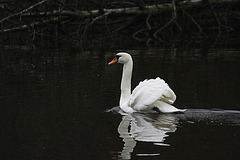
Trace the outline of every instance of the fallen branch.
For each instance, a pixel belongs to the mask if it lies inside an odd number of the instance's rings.
[[[27,30],[34,27],[38,27],[46,24],[57,22],[61,20],[60,18],[56,17],[57,18],[53,18],[49,20],[45,20],[40,22],[41,21],[37,22],[34,22],[30,24],[26,25],[28,24],[26,24],[16,27],[10,28],[1,30],[0,34],[1,33],[6,33],[18,31]]]
[[[25,3],[20,8],[27,8],[15,13],[14,9],[20,4],[17,3],[12,6],[8,3],[4,4],[4,14],[1,14],[0,25],[0,33],[2,42],[17,40],[16,37],[19,37],[19,41],[28,39],[32,37],[32,41],[38,42],[40,37],[44,43],[45,38],[50,41],[55,41],[54,36],[56,41],[73,40],[81,47],[89,42],[94,43],[101,38],[102,42],[107,41],[109,42],[109,37],[113,41],[121,36],[126,37],[130,36],[137,41],[145,42],[147,45],[154,40],[178,42],[186,38],[186,35],[190,37],[194,40],[195,36],[203,35],[206,27],[208,30],[210,27],[219,31],[219,35],[224,31],[229,31],[234,28],[232,20],[228,27],[226,16],[223,23],[222,20],[222,8],[234,6],[236,8],[230,9],[229,15],[233,13],[232,11],[239,6],[239,0],[215,0],[208,3],[203,3],[202,0],[194,1],[186,1],[168,0],[173,3],[149,5],[153,3],[152,1],[138,5],[135,1],[126,7],[120,3],[119,8],[106,9],[102,7],[117,7],[116,5],[101,5],[98,9],[94,9],[78,10],[80,8],[86,8],[83,6],[77,6],[73,7],[73,4],[68,4],[63,1],[39,0],[39,2],[34,4],[33,2]],[[8,34],[6,33],[17,32],[14,34]],[[201,19],[203,14],[206,16]],[[99,21],[99,19],[103,19],[103,21]],[[203,10],[203,13],[198,12]],[[212,10],[212,13],[208,13]],[[169,32],[166,34],[163,32]]]
[[[32,9],[38,6],[43,4],[48,1],[50,0],[43,0],[39,2],[21,11],[17,13],[11,15],[2,19],[1,21],[0,19],[0,23],[2,23],[7,20],[14,17],[21,16],[26,12],[27,12]]]
[[[12,18],[19,16],[22,18],[44,17],[45,18],[53,16],[54,17],[75,17],[79,18],[94,17],[101,15],[99,11],[100,10],[82,11],[58,10],[42,12],[29,13],[25,13],[32,9],[47,2],[48,0],[43,0],[39,2],[17,13],[11,15],[0,20],[0,24]],[[145,6],[143,10],[139,7],[120,8],[114,9],[103,9],[103,11],[105,15],[122,14],[126,15],[131,14],[135,15],[138,14],[148,14],[152,15],[159,14],[162,12],[170,10],[174,10],[173,14],[176,14],[176,10],[179,9],[185,9],[191,7],[201,6],[203,2],[199,1],[193,1],[188,3],[180,5],[177,9],[176,6],[172,4],[156,5]],[[14,31],[27,29],[28,27],[24,25],[21,26],[7,29],[1,29],[0,33],[12,32]],[[173,22],[176,17],[177,16],[173,15],[173,18],[166,24],[156,32],[155,31],[154,37],[157,37],[157,34],[163,29]],[[211,2],[211,4],[218,4],[226,2],[236,2],[240,0],[223,0],[219,2]],[[35,24],[40,25],[37,21]]]
[[[45,11],[47,12],[24,13],[27,11],[38,5],[39,5],[47,1],[48,0],[44,0],[18,13],[5,18],[4,19],[0,21],[0,23],[5,20],[18,15],[22,17],[32,17],[36,16],[37,17],[56,16],[68,16],[81,18],[88,17],[93,17],[101,15],[99,9],[88,11],[79,11],[61,10]],[[102,11],[106,14],[123,14],[127,15],[134,14],[149,14],[153,15],[158,14],[162,12],[172,10],[173,8],[172,3],[168,3],[164,4],[158,4],[146,6],[145,5],[143,10],[141,7],[130,7],[124,8],[106,9],[102,9]],[[194,7],[202,6],[202,1],[192,1],[179,5],[176,9],[176,5],[174,10],[179,9],[193,8]],[[214,1],[210,3],[214,5],[216,4],[220,4],[228,2],[236,2],[240,1],[240,0],[223,0],[219,1]]]
[[[171,5],[172,4],[167,4],[163,5],[157,5],[145,6],[144,10],[138,7],[121,8],[113,9],[103,9],[103,10],[105,14],[139,14],[143,13],[148,14],[157,14],[163,11],[169,10]],[[44,12],[36,13],[25,13],[20,16],[25,17],[30,17],[37,16],[35,17],[48,16],[68,16],[81,18],[100,15],[100,14],[99,10],[83,11],[72,11],[66,10],[58,11],[60,10],[57,10],[53,11]]]

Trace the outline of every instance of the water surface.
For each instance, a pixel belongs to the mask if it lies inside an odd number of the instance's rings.
[[[213,159],[239,159],[240,137],[240,106],[239,102],[240,78],[240,50],[236,49],[165,49],[155,48],[150,49],[142,48],[127,51],[133,55],[134,69],[132,84],[133,89],[141,80],[152,78],[161,77],[167,82],[177,95],[176,107],[188,109],[185,114],[120,114],[117,110],[120,92],[120,85],[122,66],[117,64],[109,66],[107,64],[113,54],[109,53],[94,52],[82,54],[74,51],[67,52],[63,51],[35,51],[10,49],[1,51],[0,80],[0,141],[1,147],[0,151],[1,159],[40,159],[48,160],[57,159],[61,160],[78,159]]]

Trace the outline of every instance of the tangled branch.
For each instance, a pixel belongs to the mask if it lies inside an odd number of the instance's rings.
[[[83,51],[83,46],[96,42],[113,41],[119,42],[123,38],[143,43],[144,41],[147,46],[152,42],[165,43],[169,38],[172,42],[177,41],[189,36],[191,39],[196,35],[205,35],[202,37],[208,37],[206,31],[210,28],[217,28],[219,37],[225,31],[233,31],[233,26],[227,22],[227,18],[226,13],[220,14],[217,12],[231,12],[230,5],[239,5],[239,0],[226,0],[214,1],[208,0],[208,3],[204,3],[200,0],[193,1],[169,0],[159,2],[143,0],[139,1],[111,2],[103,0],[99,2],[94,0],[90,2],[75,1],[68,3],[64,1],[41,0],[36,3],[26,1],[23,5],[19,1],[14,0],[10,2],[1,2],[0,5],[3,11],[0,17],[0,33],[1,35],[0,42],[4,43],[7,41],[16,41],[20,40],[33,43],[40,42],[36,40],[51,41],[57,42],[66,41],[79,45]],[[198,18],[202,14],[211,15],[205,8],[209,8],[213,17],[207,25],[204,20]],[[22,11],[13,12],[17,5],[21,5]],[[224,8],[219,11],[215,8]]]

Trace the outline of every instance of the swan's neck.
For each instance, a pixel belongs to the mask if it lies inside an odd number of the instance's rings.
[[[128,112],[133,112],[133,110],[128,104],[130,98],[131,92],[131,79],[132,75],[133,63],[132,59],[129,59],[129,61],[123,65],[123,70],[121,84],[121,92],[120,103],[120,107],[123,111]]]

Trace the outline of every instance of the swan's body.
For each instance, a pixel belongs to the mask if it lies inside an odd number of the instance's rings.
[[[184,112],[185,110],[178,109],[175,107],[171,105],[176,100],[176,96],[172,90],[170,88],[166,82],[158,77],[155,79],[143,80],[145,81],[140,82],[138,86],[133,90],[132,95],[131,92],[131,81],[133,65],[132,57],[127,53],[121,52],[116,55],[116,57],[108,64],[116,63],[114,62],[122,63],[123,65],[123,70],[121,84],[121,92],[120,103],[119,105],[121,109],[125,112],[129,113],[138,112],[144,112],[157,108],[159,112],[167,113],[180,112]]]

